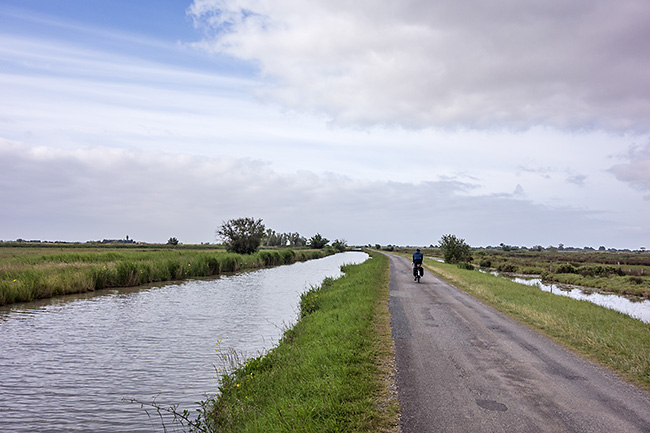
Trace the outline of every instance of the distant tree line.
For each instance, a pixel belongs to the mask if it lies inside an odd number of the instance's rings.
[[[297,232],[293,233],[278,233],[274,230],[266,228],[262,219],[258,219],[246,217],[224,221],[220,227],[216,230],[216,235],[223,243],[228,251],[243,254],[250,254],[256,252],[260,246],[289,247],[301,247],[308,246],[315,249],[321,249],[327,246],[330,241],[319,233],[317,233],[308,240]],[[337,239],[332,245],[335,250],[344,251],[347,246],[346,241]]]

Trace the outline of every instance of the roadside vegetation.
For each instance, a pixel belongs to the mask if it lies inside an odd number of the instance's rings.
[[[425,259],[425,268],[461,289],[534,329],[543,333],[569,348],[592,360],[608,367],[627,380],[650,391],[650,328],[647,324],[623,314],[586,302],[559,296],[488,274],[465,269],[456,265],[441,263],[431,259]]]
[[[394,360],[388,309],[388,260],[384,255],[372,253],[372,258],[362,264],[342,267],[346,275],[336,280],[328,279],[319,287],[302,294],[300,305],[300,321],[285,332],[279,344],[265,355],[249,360],[223,375],[220,382],[219,393],[214,399],[204,402],[198,419],[193,420],[190,426],[193,430],[216,432],[392,432],[397,431],[399,407],[393,390]],[[233,364],[233,351],[219,349],[219,355],[226,364]]]
[[[247,255],[226,252],[222,247],[198,245],[175,245],[95,244],[49,244],[5,243],[0,245],[0,305],[29,301],[67,294],[88,292],[106,288],[128,287],[157,282],[180,280],[189,278],[208,277],[230,272],[286,264],[323,257],[338,251],[332,248],[317,250],[305,249],[263,250]]]

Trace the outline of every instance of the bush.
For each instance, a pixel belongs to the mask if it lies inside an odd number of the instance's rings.
[[[448,235],[443,235],[440,241],[440,247],[443,253],[443,257],[446,263],[450,263],[471,262],[472,259],[471,254],[470,246],[465,243],[464,239],[457,238],[455,235],[447,234]]]
[[[325,247],[329,242],[330,241],[319,234],[321,233],[317,233],[309,240],[309,244],[312,248],[317,249],[321,249]]]
[[[501,264],[497,267],[497,271],[499,272],[512,273],[517,272],[517,266],[509,263],[503,263],[505,264]]]

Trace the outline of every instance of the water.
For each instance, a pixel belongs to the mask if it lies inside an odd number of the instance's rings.
[[[612,294],[604,294],[596,292],[587,292],[583,289],[578,288],[574,288],[553,284],[547,284],[542,282],[541,278],[521,277],[506,277],[518,283],[524,284],[537,287],[544,291],[573,298],[575,299],[588,301],[607,308],[623,313],[640,320],[646,323],[650,323],[650,301],[646,300],[634,300]],[[493,272],[494,275],[500,275],[499,273]]]
[[[299,295],[327,277],[339,277],[341,264],[364,262],[369,255],[359,252],[348,252],[316,260],[209,280],[186,281],[180,284],[116,291],[64,298],[0,308],[0,432],[146,432],[163,431],[162,425],[155,412],[150,409],[151,419],[139,405],[123,401],[135,398],[143,402],[155,401],[166,406],[180,403],[180,409],[197,409],[194,403],[217,391],[215,369],[222,363],[216,351],[218,339],[221,351],[233,348],[244,356],[255,356],[275,345],[285,329],[297,320]]]

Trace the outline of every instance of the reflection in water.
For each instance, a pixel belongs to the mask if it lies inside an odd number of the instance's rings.
[[[105,291],[101,294],[62,298],[0,308],[0,427],[3,432],[66,431],[107,432],[149,432],[162,430],[157,414],[149,419],[140,405],[123,402],[122,398],[151,402],[154,398],[163,405],[180,404],[180,409],[195,409],[194,403],[215,392],[218,384],[213,378],[218,361],[215,352],[217,340],[221,340],[220,347],[232,347],[244,355],[254,356],[276,344],[283,331],[297,319],[299,295],[329,276],[339,277],[341,264],[362,262],[369,257],[362,252],[349,252],[316,260],[209,280],[186,281],[181,284],[135,290]]]
[[[650,301],[646,300],[639,301],[612,294],[605,294],[594,292],[588,293],[578,288],[571,288],[554,284],[547,284],[542,282],[541,278],[507,277],[515,282],[537,287],[544,291],[569,297],[580,300],[585,300],[610,309],[623,313],[640,320],[646,323],[650,323]],[[499,277],[500,273],[491,272]]]

